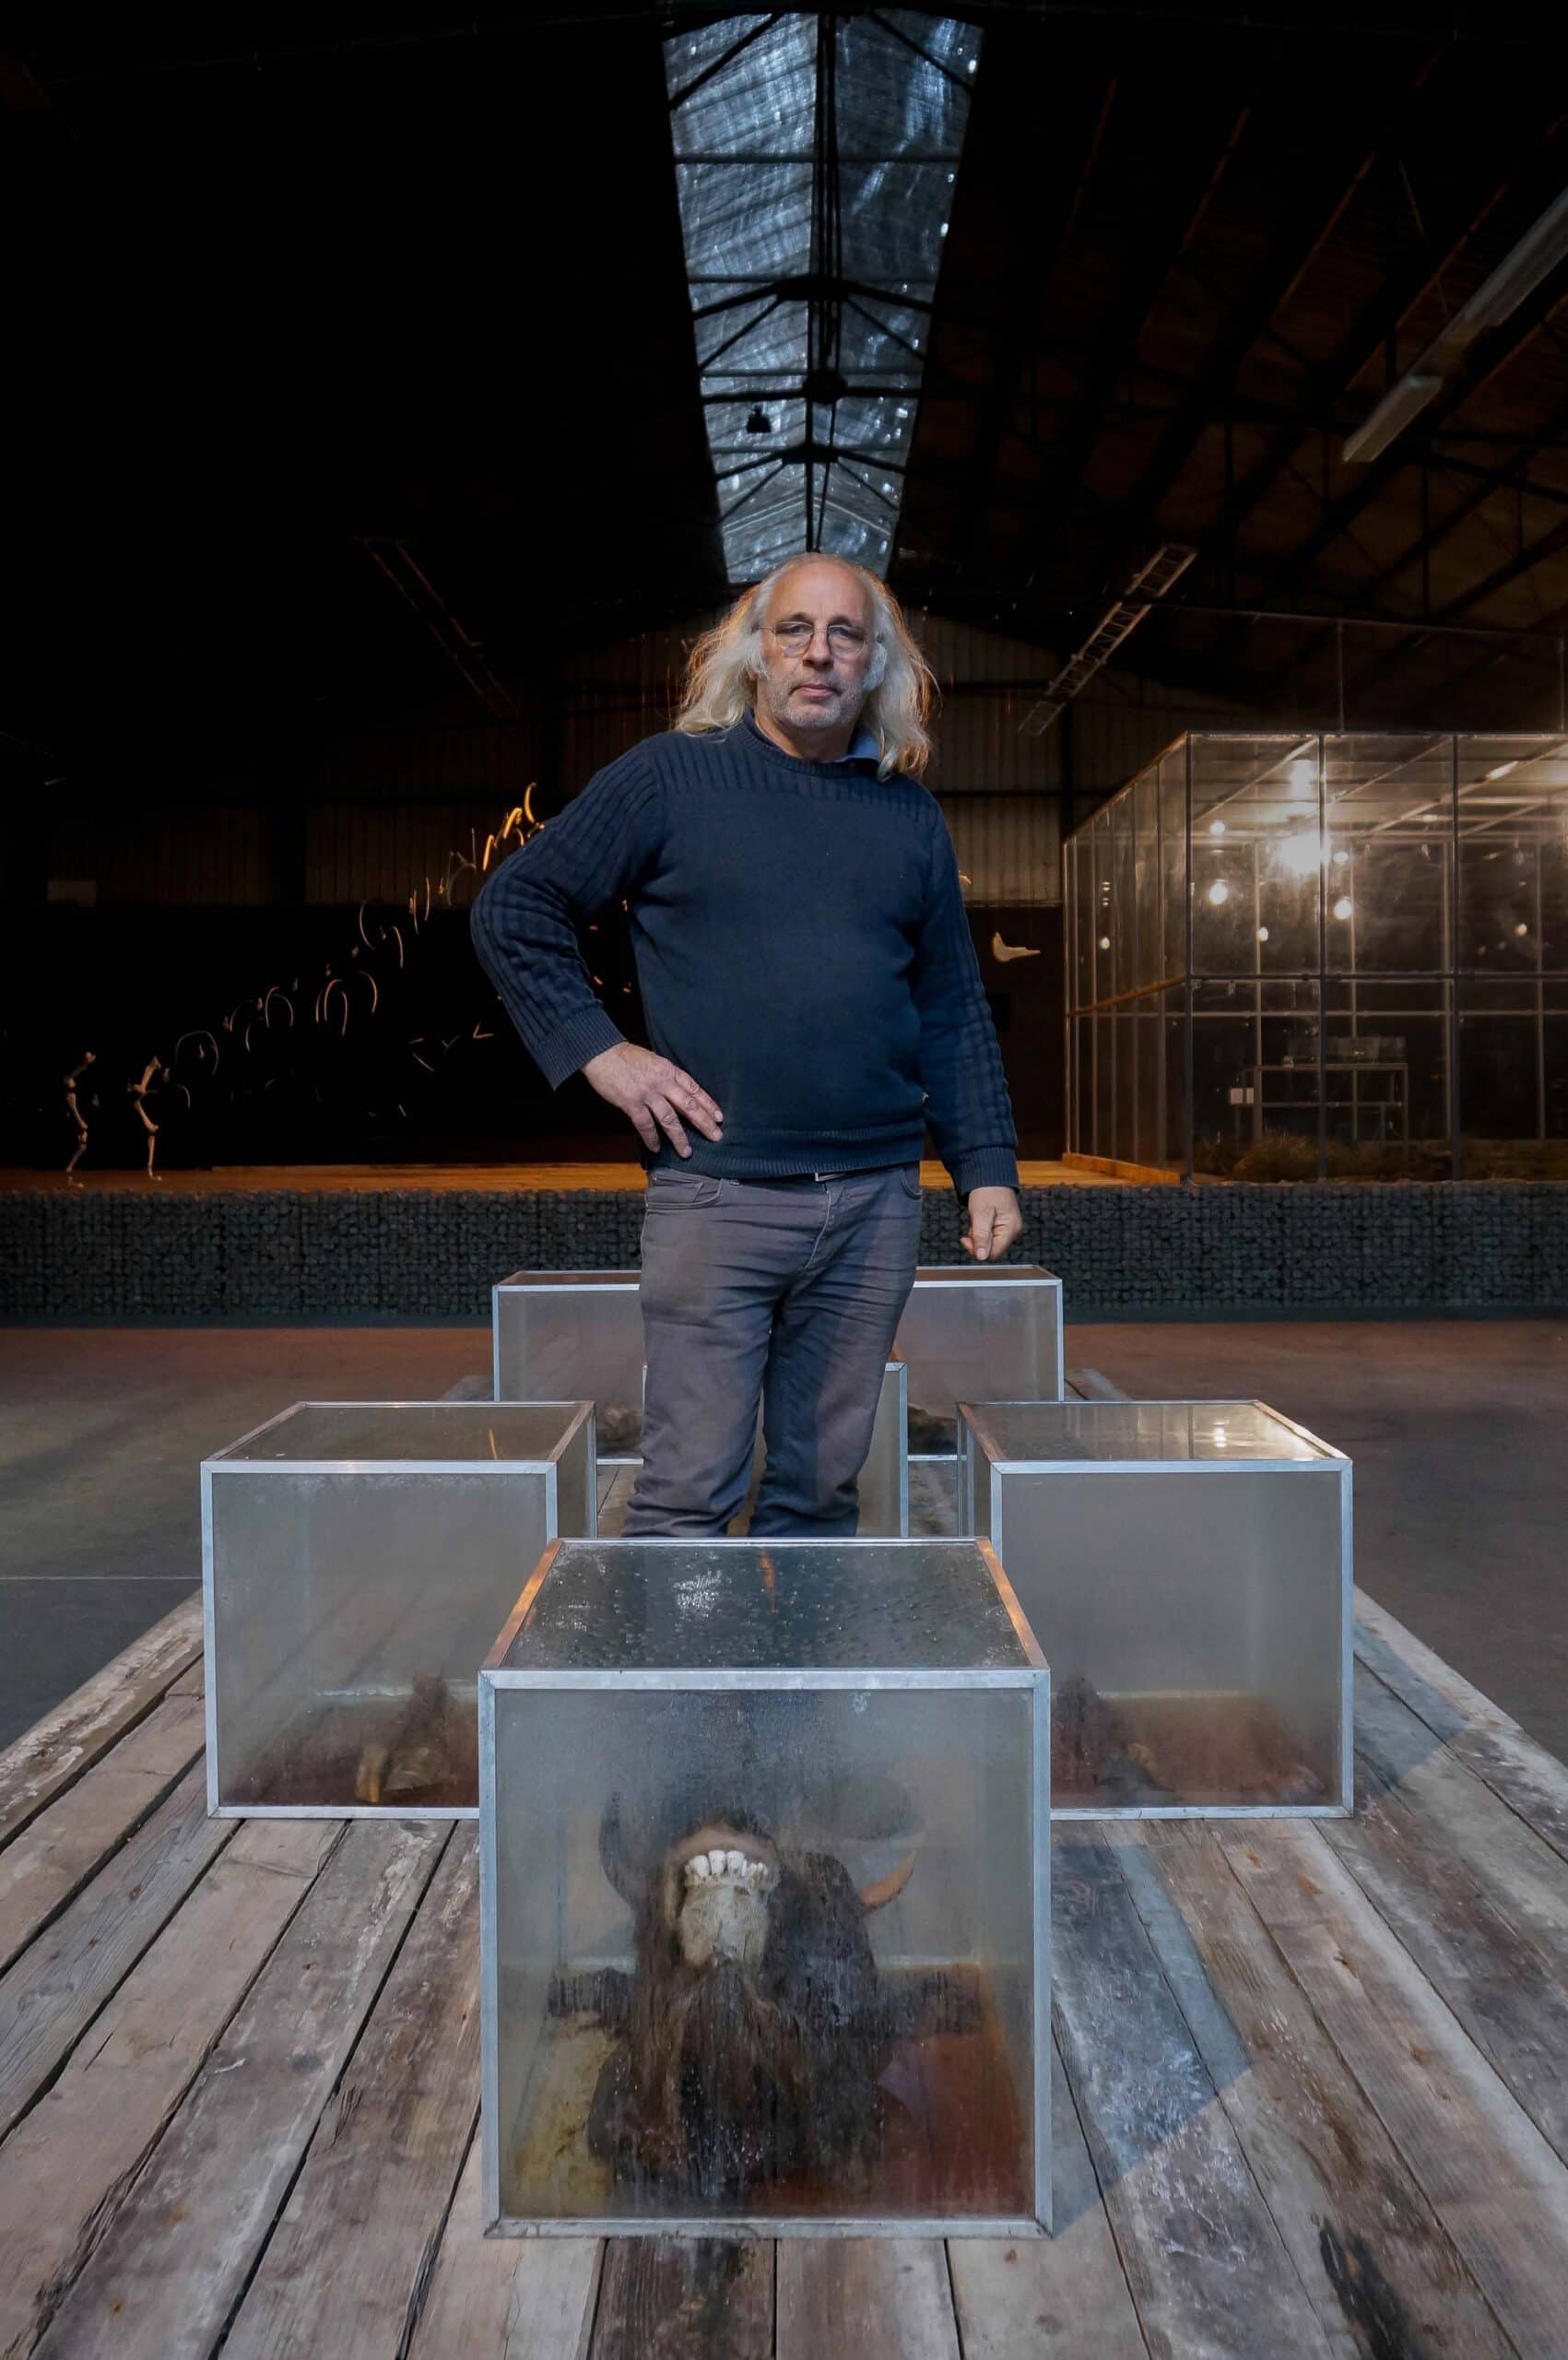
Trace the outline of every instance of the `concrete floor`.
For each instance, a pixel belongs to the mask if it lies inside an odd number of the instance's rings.
[[[1568,1322],[1547,1321],[1106,1325],[1069,1330],[1068,1363],[1096,1367],[1131,1394],[1261,1397],[1348,1451],[1356,1462],[1357,1575],[1362,1586],[1561,1756],[1568,1760]],[[199,1582],[198,1460],[297,1398],[433,1398],[489,1363],[489,1338],[482,1328],[0,1330],[0,1743],[6,1742]]]
[[[1069,1329],[1068,1363],[1097,1367],[1129,1395],[1258,1398],[1293,1417],[1354,1460],[1355,1573],[1360,1586],[1562,1758],[1568,1760],[1568,1321],[1537,1320],[1123,1325]]]

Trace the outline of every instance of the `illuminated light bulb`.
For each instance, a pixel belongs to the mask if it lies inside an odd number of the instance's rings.
[[[1223,905],[1230,897],[1230,886],[1224,879],[1217,879],[1208,890],[1208,901],[1216,907]]]
[[[1099,950],[1109,950],[1111,947],[1111,939],[1109,936],[1102,936],[1099,939]]]
[[[1350,857],[1349,852],[1341,848],[1334,852],[1332,856],[1333,866],[1343,867],[1348,864]]]
[[[1515,760],[1506,761],[1494,767],[1486,773],[1487,781],[1498,781],[1507,776],[1519,765]]]
[[[1221,820],[1217,819],[1210,823],[1208,832],[1211,837],[1217,838],[1223,837],[1226,832],[1226,823]]]
[[[1529,928],[1526,923],[1522,922],[1515,926],[1515,932],[1516,937],[1521,938],[1527,936]]]
[[[1353,911],[1353,903],[1349,895],[1341,895],[1333,905],[1332,914],[1338,921],[1344,922],[1350,920]]]
[[[1306,828],[1292,832],[1282,844],[1279,854],[1279,866],[1291,876],[1303,879],[1315,874],[1320,867],[1322,856],[1322,842],[1318,830]]]
[[[1258,927],[1256,933],[1256,938],[1260,943],[1267,942],[1269,938],[1269,928],[1265,925]]]

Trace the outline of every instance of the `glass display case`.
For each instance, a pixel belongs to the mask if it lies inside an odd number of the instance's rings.
[[[596,1484],[591,1403],[501,1404],[483,1402],[297,1404],[201,1465],[208,1804],[218,1814],[474,1818],[477,1806],[476,1697],[478,1669],[530,1569],[552,1537],[597,1533]]]
[[[638,1271],[515,1273],[494,1287],[492,1340],[496,1400],[540,1398],[557,1388],[594,1401],[599,1464],[640,1465],[645,1372]],[[896,1347],[885,1373],[870,1448],[860,1480],[862,1537],[900,1537],[908,1532],[909,1381]],[[749,1491],[737,1525],[749,1516],[763,1468],[760,1408]],[[951,1320],[927,1323],[951,1354],[962,1351]],[[1006,1365],[1021,1377],[1033,1363],[1022,1345],[1013,1351]],[[1015,1322],[992,1319],[991,1329],[1013,1335]],[[1057,1293],[1057,1357],[1059,1364],[1059,1281],[1046,1281]]]
[[[1568,742],[1562,735],[1193,734],[1178,739],[1066,844],[1067,1153],[1138,1175],[1239,1180],[1568,1178]]]
[[[1057,1816],[1344,1815],[1351,1807],[1351,1639],[1350,1463],[1338,1452],[1258,1402],[1067,1401],[1062,1404],[966,1404],[960,1414],[959,1528],[988,1538],[1053,1668],[1053,1808]]]
[[[920,1267],[897,1334],[895,1349],[909,1365],[908,1448],[913,1457],[953,1458],[959,1400],[994,1396],[1012,1399],[1060,1400],[1064,1392],[1062,1290],[1060,1280],[1033,1266],[961,1265]]]
[[[485,2219],[501,2232],[1030,2235],[1050,2220],[1049,1682],[1045,1664],[990,1550],[977,1541],[655,1540],[560,1542],[548,1552],[480,1674],[482,2098]]]
[[[637,1269],[519,1271],[498,1282],[492,1292],[494,1391],[496,1400],[588,1399],[596,1407],[596,1453],[601,1463],[633,1463],[640,1457],[644,1342]]]

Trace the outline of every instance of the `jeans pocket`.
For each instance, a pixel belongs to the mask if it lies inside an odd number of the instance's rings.
[[[898,1179],[904,1194],[912,1199],[918,1200],[923,1194],[919,1165],[898,1167]]]
[[[650,1174],[647,1186],[647,1210],[704,1208],[717,1204],[722,1197],[725,1184],[722,1179],[701,1174],[690,1174],[659,1170]]]

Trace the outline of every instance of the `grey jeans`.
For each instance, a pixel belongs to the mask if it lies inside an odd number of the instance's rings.
[[[755,1536],[843,1537],[855,1534],[858,1512],[857,1479],[868,1451],[883,1371],[915,1275],[921,1212],[919,1169],[915,1163],[784,1185],[658,1171],[650,1176],[643,1224],[641,1293],[646,1359],[643,1465],[625,1519],[627,1536],[723,1536],[749,1490],[759,1398],[762,1404],[766,1463],[749,1528]]]

